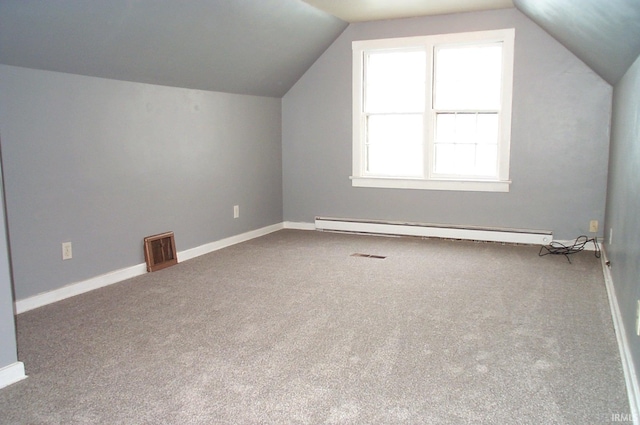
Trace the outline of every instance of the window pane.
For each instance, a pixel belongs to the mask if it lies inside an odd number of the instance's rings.
[[[436,115],[436,143],[455,143],[456,121],[456,115],[453,113],[443,113]]]
[[[444,144],[436,146],[436,154],[435,169],[435,173],[442,174],[456,174],[455,144]]]
[[[435,169],[435,173],[460,176],[477,176],[488,177],[497,175],[497,161],[498,113],[436,113]]]
[[[390,52],[368,53],[365,71],[365,113],[379,113],[424,112],[425,100],[426,51],[412,51],[398,52]]]
[[[502,43],[493,43],[492,44],[460,47],[440,47],[435,49],[435,82],[434,86],[435,96],[434,106],[438,109],[499,109],[500,105],[502,70]]]
[[[444,144],[440,145],[436,145],[435,174],[442,174],[459,176],[472,175],[477,175],[475,171],[476,165],[476,146],[472,144]]]
[[[477,115],[477,139],[478,143],[487,144],[497,144],[498,140],[498,128],[499,130],[498,114],[486,114],[482,113]]]
[[[476,127],[476,114],[463,113],[461,114],[456,114],[456,120],[455,124],[456,132],[456,143],[475,143]]]
[[[405,176],[418,177],[423,175],[423,115],[413,114],[411,115],[377,115],[369,116],[367,122],[366,168],[367,173],[380,176]]]
[[[455,153],[456,157],[456,174],[464,175],[467,174],[474,174],[475,163],[476,155],[476,150],[475,145],[469,144],[459,144],[461,145],[456,145],[456,149]]]
[[[497,113],[436,113],[436,143],[466,143],[497,144],[499,123]]]
[[[475,174],[481,176],[492,176],[496,175],[497,161],[497,145],[478,145],[476,149],[476,161]]]

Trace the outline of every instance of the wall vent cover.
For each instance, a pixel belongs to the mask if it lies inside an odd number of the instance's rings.
[[[177,264],[177,259],[176,250],[173,232],[166,232],[161,234],[150,236],[144,238],[144,249],[145,259],[147,266],[147,271],[151,272],[163,269],[170,266]]]

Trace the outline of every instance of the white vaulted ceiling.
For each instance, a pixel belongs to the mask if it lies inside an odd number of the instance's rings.
[[[422,0],[342,0],[303,0],[307,3],[348,22],[355,22],[423,16],[506,8],[514,7],[512,0],[432,0],[428,1]]]

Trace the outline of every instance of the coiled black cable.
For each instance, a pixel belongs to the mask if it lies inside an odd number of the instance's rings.
[[[559,242],[553,241],[548,246],[541,246],[539,253],[539,256],[543,256],[551,254],[554,255],[564,255],[571,264],[569,256],[570,254],[574,254],[584,250],[586,243],[593,242],[595,249],[595,257],[600,259],[601,255],[600,248],[597,241],[597,237],[589,238],[585,235],[581,235],[576,239],[574,243],[570,245],[566,245]]]

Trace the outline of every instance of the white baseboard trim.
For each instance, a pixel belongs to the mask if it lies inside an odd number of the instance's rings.
[[[59,301],[131,278],[147,273],[146,264],[142,263],[137,265],[118,270],[82,281],[70,284],[57,289],[32,296],[15,302],[16,313],[18,314]],[[178,252],[177,255],[179,262],[188,260],[204,254],[271,233],[284,228],[282,223],[278,223],[273,225],[268,226],[197,247]]]
[[[0,389],[8,386],[24,379],[27,378],[25,373],[24,364],[21,362],[16,362],[0,369]]]
[[[49,291],[16,301],[15,304],[16,313],[19,314],[53,303],[78,295],[116,283],[146,273],[146,264],[139,264],[134,266],[128,267],[101,275],[82,281],[70,284],[54,290]]]
[[[608,260],[605,249],[602,250],[601,260],[604,276],[615,332],[622,363],[632,418],[635,425],[640,425],[640,389],[635,367],[629,346],[624,324],[617,299],[610,269],[607,265]],[[603,244],[600,244],[603,249]]]
[[[283,223],[279,223],[230,237],[183,251],[177,253],[179,262],[188,260],[223,248],[250,240],[283,229]]]
[[[302,222],[298,222],[284,221],[283,225],[285,229],[304,230],[316,230],[316,227],[314,223]]]
[[[422,223],[391,222],[372,220],[344,219],[316,217],[315,222],[315,227],[320,230],[393,235],[410,236],[431,237],[513,243],[518,243],[548,245],[553,239],[552,231],[545,231],[515,229],[485,228],[474,226],[457,226]]]

